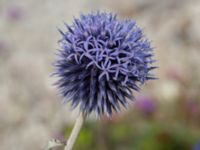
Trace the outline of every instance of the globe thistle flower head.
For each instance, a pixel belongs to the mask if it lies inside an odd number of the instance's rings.
[[[64,99],[64,101],[71,102],[72,109],[79,106],[80,110],[86,114],[89,114],[94,111],[99,116],[105,114],[111,117],[114,111],[119,112],[122,106],[127,107],[128,105],[128,101],[133,99],[132,90],[138,91],[143,83],[148,80],[154,78],[149,72],[156,67],[150,66],[154,60],[152,59],[153,53],[149,41],[145,39],[141,29],[136,25],[135,21],[127,20],[123,21],[117,19],[116,15],[98,12],[86,15],[81,15],[80,19],[75,18],[73,24],[70,26],[65,23],[66,31],[59,30],[62,36],[61,40],[59,41],[60,49],[58,53],[58,57],[55,63],[55,74],[60,78],[56,83],[60,92]]]

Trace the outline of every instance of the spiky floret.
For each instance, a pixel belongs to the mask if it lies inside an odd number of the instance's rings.
[[[65,32],[59,30],[62,35],[62,38],[59,42],[60,46],[60,50],[58,53],[58,57],[55,63],[55,74],[60,78],[56,83],[65,101],[70,101],[73,108],[80,106],[80,110],[85,113],[88,114],[94,111],[99,116],[105,113],[109,116],[112,116],[113,110],[117,112],[119,111],[122,104],[125,108],[128,104],[128,100],[132,100],[133,98],[132,90],[138,91],[141,84],[150,79],[155,78],[149,74],[150,70],[156,68],[151,65],[154,60],[152,59],[153,53],[149,41],[145,39],[141,29],[136,25],[135,21],[129,20],[122,21],[117,19],[116,15],[98,12],[86,15],[81,15],[80,19],[75,19],[71,26],[65,24],[67,31]]]

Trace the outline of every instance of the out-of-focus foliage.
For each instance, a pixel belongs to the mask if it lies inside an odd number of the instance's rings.
[[[112,150],[110,149],[119,150],[180,150],[190,150],[194,148],[200,137],[199,121],[195,119],[195,115],[191,112],[196,111],[196,116],[199,112],[193,108],[191,111],[191,107],[196,107],[200,108],[200,103],[197,101],[192,101],[194,100],[184,102],[184,100],[178,100],[173,104],[165,104],[163,105],[154,99],[148,104],[156,106],[154,112],[147,114],[143,107],[141,110],[141,105],[132,106],[136,109],[128,113],[123,116],[116,116],[112,119],[101,118],[103,120],[96,122],[88,122],[85,124],[75,147],[75,150]],[[65,136],[68,137],[69,133],[72,129],[68,126],[64,127]],[[137,100],[143,101],[144,99],[141,98]]]

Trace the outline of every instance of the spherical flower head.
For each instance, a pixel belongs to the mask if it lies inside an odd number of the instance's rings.
[[[60,78],[56,83],[64,100],[71,103],[72,108],[76,108],[78,105],[82,113],[89,114],[96,111],[97,117],[106,114],[111,117],[114,111],[119,112],[122,106],[127,107],[129,100],[133,100],[133,90],[138,91],[141,85],[146,81],[154,78],[149,72],[156,67],[150,66],[154,61],[152,58],[153,55],[150,43],[144,36],[141,29],[136,25],[135,21],[129,20],[122,21],[117,19],[116,15],[105,13],[96,12],[88,15],[81,15],[80,19],[75,19],[71,26],[65,24],[67,31],[63,31],[59,30],[62,35],[60,42],[59,40],[60,48],[58,53],[58,57],[55,63],[55,74]]]

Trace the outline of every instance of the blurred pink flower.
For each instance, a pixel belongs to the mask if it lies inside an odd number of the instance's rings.
[[[179,81],[183,81],[185,77],[183,76],[185,75],[183,71],[184,70],[182,70],[177,66],[173,66],[169,68],[168,67],[166,74],[166,76],[170,79]]]
[[[22,18],[23,14],[23,9],[21,7],[14,5],[8,7],[6,12],[8,19],[13,20],[20,20]]]
[[[5,49],[6,45],[5,42],[0,39],[0,51],[4,49]]]
[[[153,98],[149,96],[143,96],[145,95],[141,96],[140,96],[135,99],[137,99],[136,101],[136,105],[139,110],[146,115],[150,115],[155,112],[156,108],[155,102],[154,102]]]
[[[63,134],[59,132],[57,132],[53,134],[52,138],[60,141],[61,142],[66,143],[66,142],[65,138]]]
[[[200,112],[200,106],[198,102],[194,100],[188,100],[185,102],[185,106],[186,112],[193,116],[195,116],[199,114]]]
[[[200,150],[200,141],[198,141],[194,146],[192,150]]]

